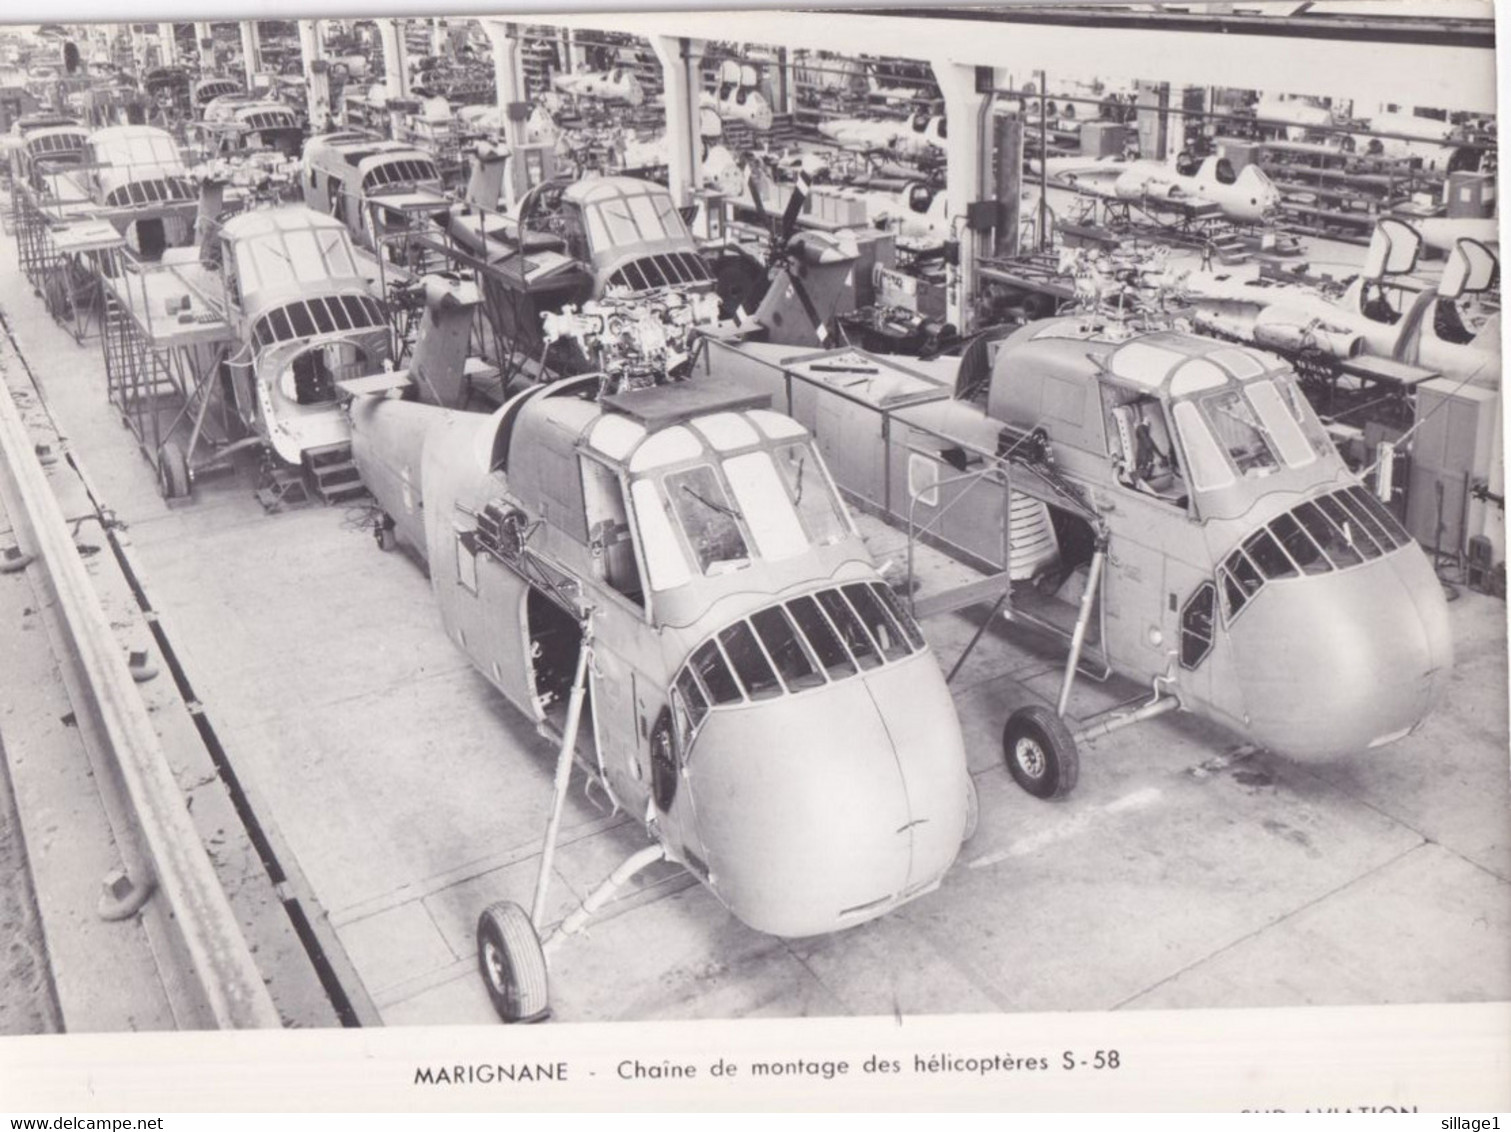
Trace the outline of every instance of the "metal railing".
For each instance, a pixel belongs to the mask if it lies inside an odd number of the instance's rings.
[[[12,399],[7,392],[0,396],[0,449],[22,514],[13,514],[17,532],[54,588],[62,629],[77,658],[91,709],[97,712],[109,749],[107,753],[119,770],[135,823],[147,848],[154,877],[132,877],[139,887],[154,882],[171,907],[171,922],[191,963],[193,979],[217,1028],[274,1028],[283,1024],[190,815],[187,804],[122,653]]]

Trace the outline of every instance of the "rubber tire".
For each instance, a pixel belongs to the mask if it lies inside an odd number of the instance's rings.
[[[191,491],[187,461],[181,448],[176,442],[170,441],[164,444],[158,454],[158,482],[160,493],[165,500],[184,498],[188,497]]]
[[[977,831],[979,823],[979,791],[972,777],[968,772],[966,777],[967,789],[966,818],[962,838],[962,844],[969,842],[973,839]]]
[[[528,915],[519,904],[501,900],[487,907],[480,916],[477,927],[478,968],[492,1003],[501,1020],[510,1024],[538,1021],[549,1015],[549,990],[546,960],[539,938]],[[490,966],[490,954],[498,956],[501,979],[497,984]]]
[[[377,548],[381,551],[386,553],[394,549],[397,544],[396,532],[392,520],[386,515],[381,515],[374,526],[374,537]]]
[[[1038,704],[1014,711],[1007,720],[1003,734],[1003,753],[1009,772],[1020,787],[1032,796],[1045,800],[1061,799],[1073,790],[1078,780],[1079,762],[1075,742],[1064,722],[1053,710]],[[1037,775],[1023,766],[1015,752],[1021,741],[1033,742],[1042,756],[1044,765]]]

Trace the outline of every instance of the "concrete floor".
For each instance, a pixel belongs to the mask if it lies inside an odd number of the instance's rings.
[[[553,959],[553,1004],[559,1021],[1506,1000],[1511,997],[1511,780],[1508,776],[1506,606],[1468,592],[1451,606],[1459,660],[1443,706],[1415,736],[1365,757],[1305,768],[1236,745],[1234,737],[1190,717],[1166,717],[1087,746],[1079,789],[1064,803],[1039,803],[1014,786],[1000,762],[1000,725],[1014,706],[1052,700],[1060,674],[1053,647],[993,628],[956,680],[956,698],[981,799],[980,829],[939,891],[877,922],[837,935],[787,943],[747,930],[683,872],[651,873]],[[378,553],[356,506],[265,514],[252,496],[252,470],[200,482],[193,503],[169,510],[158,497],[152,473],[106,403],[98,345],[79,347],[48,320],[15,269],[13,243],[0,240],[0,304],[100,498],[130,526],[128,555],[229,758],[258,801],[260,818],[293,857],[381,1020],[391,1024],[491,1022],[495,1019],[476,973],[471,933],[480,908],[503,897],[528,904],[549,797],[552,750],[468,665],[443,634],[423,572],[407,555]],[[553,919],[645,841],[637,824],[604,813],[573,786],[554,880]],[[977,624],[969,611],[924,626],[944,665],[951,664]],[[1140,694],[1137,687],[1083,684],[1072,709],[1083,718]]]

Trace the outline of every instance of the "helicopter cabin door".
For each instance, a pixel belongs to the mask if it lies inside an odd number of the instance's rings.
[[[658,650],[646,614],[644,580],[630,522],[623,484],[616,470],[585,454],[580,459],[589,559],[589,583],[594,593],[595,662],[591,676],[599,767],[621,804],[641,814],[649,794],[650,772],[648,746],[655,713],[662,701],[665,681],[651,676]]]

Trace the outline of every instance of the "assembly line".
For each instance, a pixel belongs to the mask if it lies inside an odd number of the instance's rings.
[[[124,848],[105,884],[124,967],[106,976],[56,961],[49,975],[62,1029],[355,1025],[1488,1001],[1510,997],[1511,888],[1495,114],[1472,66],[1384,97],[1379,75],[1324,88],[1258,85],[1263,50],[1216,86],[1196,48],[1249,17],[1170,29],[1110,6],[1061,36],[1094,67],[1120,26],[1185,48],[1190,72],[1055,74],[1043,58],[980,60],[1004,25],[985,15],[911,16],[920,46],[955,26],[948,57],[799,46],[803,17],[768,42],[690,38],[657,17],[320,20],[0,28],[0,109],[9,159],[0,368],[37,455],[66,513],[158,729],[166,767],[211,764],[234,817],[196,843],[234,899],[195,905],[153,857],[163,837],[131,776],[100,775],[95,861]],[[48,817],[60,804],[29,754],[51,739],[15,684],[0,698],[0,742],[32,864],[33,948],[61,956],[80,909]],[[1396,18],[1314,13],[1337,56],[1398,49],[1433,69],[1492,52],[1485,21],[1426,18],[1403,48]],[[57,567],[26,535],[38,522],[21,487],[1,493],[0,606],[14,657]],[[197,915],[249,940],[267,988],[227,991],[193,942]],[[164,987],[126,1012],[100,981]],[[109,766],[113,728],[80,735]]]

